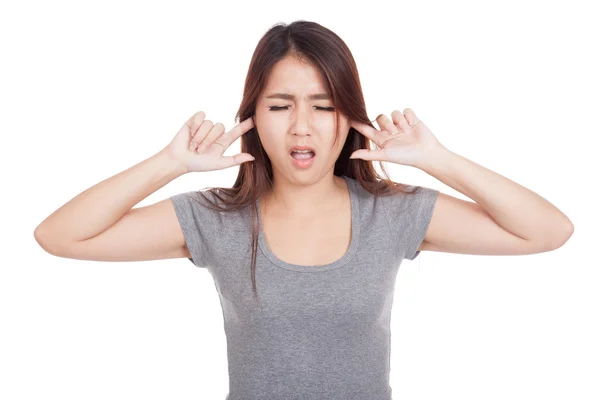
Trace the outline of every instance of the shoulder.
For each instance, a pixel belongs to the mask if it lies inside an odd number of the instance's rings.
[[[440,191],[426,186],[406,185],[401,189],[394,190],[387,194],[381,195],[381,197],[386,204],[398,211],[414,212],[433,205],[436,201]]]
[[[197,226],[198,228],[207,229],[208,226],[222,223],[223,212],[222,208],[224,203],[220,201],[213,191],[209,190],[199,190],[197,191],[190,191],[177,194],[170,197],[179,217],[184,223]]]
[[[438,190],[424,186],[409,185],[402,191],[382,196],[381,198],[387,213],[391,232],[396,244],[402,250],[403,258],[410,260],[414,260],[419,254],[421,249],[420,247],[424,240],[433,216],[440,193]]]

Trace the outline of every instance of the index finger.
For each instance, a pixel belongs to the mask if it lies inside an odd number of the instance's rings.
[[[251,116],[234,127],[224,135],[223,135],[226,139],[226,147],[237,140],[241,136],[248,131],[254,127],[254,122]]]
[[[357,121],[351,121],[351,127],[352,127],[361,133],[374,142],[377,143],[376,138],[376,136],[381,132],[374,128],[364,123]]]

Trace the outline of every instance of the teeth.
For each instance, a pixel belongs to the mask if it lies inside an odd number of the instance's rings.
[[[294,150],[291,152],[305,153],[314,152],[311,150]]]

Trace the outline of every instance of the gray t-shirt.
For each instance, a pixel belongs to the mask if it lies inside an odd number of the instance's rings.
[[[393,194],[389,196],[376,196],[363,189],[356,179],[343,176],[349,187],[352,211],[352,238],[347,252],[338,260],[326,265],[310,266],[294,265],[278,259],[270,250],[260,229],[256,266],[256,282],[260,305],[254,300],[250,272],[252,215],[249,207],[233,212],[212,211],[191,199],[203,200],[197,192],[179,193],[171,198],[194,265],[208,269],[212,277],[221,302],[227,343],[229,390],[226,400],[324,400],[388,400],[392,399],[392,390],[389,384],[390,360],[390,318],[396,275],[403,259],[414,260],[428,227],[439,191],[421,186],[415,194]]]

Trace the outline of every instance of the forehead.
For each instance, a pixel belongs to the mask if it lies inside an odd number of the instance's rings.
[[[319,70],[313,66],[309,64],[290,57],[281,60],[274,65],[269,75],[264,93],[264,97],[279,93],[289,94],[295,98],[299,97],[302,98],[308,97],[308,95],[321,94],[313,98],[318,99],[325,98],[322,94],[328,94],[329,90],[324,81]],[[283,98],[279,95],[278,98]]]

